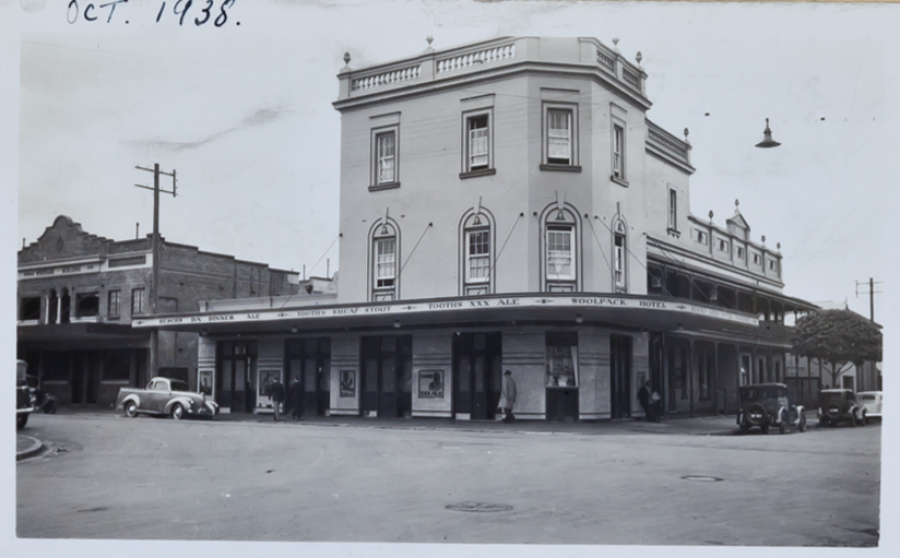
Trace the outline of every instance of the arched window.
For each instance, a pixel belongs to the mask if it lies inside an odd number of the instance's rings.
[[[573,292],[579,290],[580,272],[580,228],[577,213],[567,205],[554,204],[543,211],[542,219],[542,278],[543,290],[547,292]]]
[[[472,209],[465,214],[461,222],[460,248],[461,294],[465,296],[484,295],[494,292],[494,260],[496,259],[493,229],[493,217],[485,208]]]
[[[614,288],[616,292],[627,292],[627,226],[621,218],[617,218],[614,225],[614,253],[613,278]]]
[[[371,276],[371,301],[389,301],[398,299],[400,264],[397,228],[392,219],[384,220],[378,220],[372,230],[370,278]]]

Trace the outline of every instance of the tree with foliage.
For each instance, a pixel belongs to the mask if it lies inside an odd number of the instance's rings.
[[[792,335],[793,352],[799,356],[819,359],[830,364],[831,385],[838,388],[837,379],[849,363],[860,366],[866,361],[882,361],[882,334],[878,325],[847,309],[840,310],[820,310],[812,312],[798,319]]]

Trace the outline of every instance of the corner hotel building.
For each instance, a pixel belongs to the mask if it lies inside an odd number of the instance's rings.
[[[735,411],[739,384],[783,380],[790,362],[785,317],[816,308],[813,304],[784,295],[780,251],[750,238],[750,227],[737,206],[723,226],[689,213],[690,143],[649,120],[644,69],[593,38],[505,37],[443,50],[428,49],[420,55],[363,68],[344,67],[338,75],[339,95],[333,107],[341,113],[340,271],[336,289],[311,289],[297,296],[210,301],[197,312],[134,320],[133,327],[201,332],[198,370],[213,380],[212,393],[225,412],[265,412],[272,407],[263,385],[269,377],[302,381],[307,415],[418,416],[475,420],[495,417],[502,370],[510,369],[518,385],[517,418],[549,420],[615,419],[642,416],[636,394],[644,378],[661,394],[667,416]]]

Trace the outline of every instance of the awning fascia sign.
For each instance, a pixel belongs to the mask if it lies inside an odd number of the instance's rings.
[[[690,316],[701,316],[749,326],[759,326],[759,318],[736,312],[694,304],[685,300],[672,300],[647,297],[548,295],[480,298],[460,298],[419,301],[400,301],[387,304],[381,303],[368,303],[355,305],[314,306],[289,309],[252,309],[228,312],[213,312],[184,315],[176,315],[137,319],[132,321],[132,326],[138,328],[230,323],[228,324],[347,318],[362,316],[400,317],[412,315],[433,314],[444,314],[451,319],[454,312],[469,312],[481,309],[539,310],[544,309],[583,309],[650,310]]]

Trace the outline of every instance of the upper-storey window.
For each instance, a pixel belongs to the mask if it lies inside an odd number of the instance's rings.
[[[381,184],[395,181],[396,143],[396,138],[394,130],[376,134],[377,166],[377,182]]]
[[[490,110],[483,110],[464,114],[464,161],[462,178],[467,177],[467,173],[482,175],[493,168],[492,140],[491,135],[491,115]]]
[[[570,110],[560,109],[548,109],[548,131],[547,144],[548,150],[547,155],[548,159],[548,163],[569,165],[572,161],[572,115]]]
[[[614,237],[614,277],[615,291],[624,293],[627,289],[627,258],[626,227],[623,221],[616,221]]]
[[[371,175],[371,181],[370,190],[375,190],[395,187],[399,186],[399,126],[392,126],[373,130],[372,134]]]
[[[77,318],[90,317],[95,317],[99,315],[99,293],[95,292],[88,293],[77,293],[75,299],[75,313]]]
[[[776,260],[772,259],[773,260],[769,260],[769,269],[772,271],[777,271],[778,267],[778,263]]]
[[[579,278],[579,238],[577,217],[574,212],[554,205],[546,211],[543,220],[543,238],[544,244],[542,261],[545,290],[549,292],[573,292],[577,290]]]
[[[546,170],[558,169],[578,171],[577,150],[576,106],[572,105],[544,104],[544,125],[545,135],[543,143],[544,154],[543,159],[544,164],[542,168]]]
[[[112,290],[108,292],[107,317],[110,318],[118,318],[120,311],[120,290]]]
[[[736,250],[737,259],[741,261],[745,260],[744,259],[744,249],[741,247],[737,247]]]
[[[613,124],[612,151],[612,177],[618,179],[625,180],[625,134],[624,127],[618,124]]]
[[[671,230],[677,230],[677,193],[675,189],[671,188],[668,191],[668,228]]]
[[[479,206],[464,217],[461,223],[460,234],[460,252],[462,276],[461,285],[461,294],[466,295],[485,295],[493,292],[494,258],[493,219],[489,212]]]
[[[388,301],[397,299],[399,266],[397,235],[393,226],[389,222],[375,226],[372,242],[372,301]]]
[[[547,281],[574,280],[575,272],[574,229],[569,225],[549,225],[546,232],[547,244]]]
[[[145,312],[145,290],[142,286],[141,288],[136,288],[132,290],[132,299],[131,314],[134,315],[141,314]]]
[[[720,238],[719,240],[718,247],[720,251],[725,252],[727,253],[729,250],[729,246],[727,240],[725,239]]]

